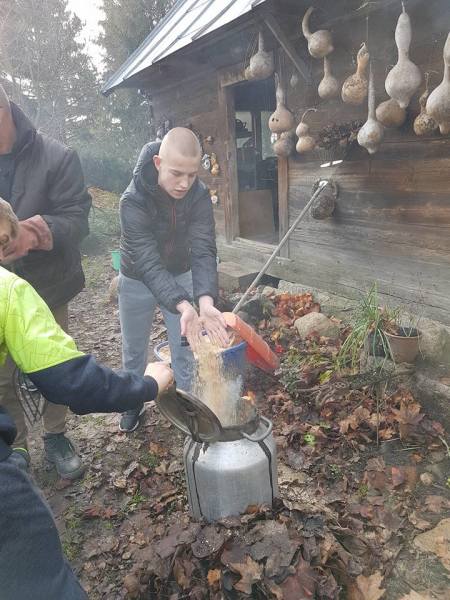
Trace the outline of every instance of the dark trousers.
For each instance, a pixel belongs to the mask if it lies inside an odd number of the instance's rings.
[[[56,525],[46,502],[30,477],[18,467],[9,458],[0,462],[0,600],[87,600],[87,596],[64,557]]]

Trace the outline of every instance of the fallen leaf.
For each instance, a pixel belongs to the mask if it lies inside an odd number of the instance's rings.
[[[399,424],[399,428],[400,438],[403,440],[408,438],[416,429],[418,424],[423,418],[425,414],[420,414],[421,406],[410,397],[401,400],[400,409],[392,409],[395,418]]]
[[[209,587],[217,587],[220,582],[221,577],[221,573],[220,569],[213,569],[208,571],[207,579]]]
[[[431,527],[431,523],[421,518],[417,515],[416,511],[413,511],[412,513],[408,515],[408,519],[414,526],[417,529],[424,531],[430,528]]]
[[[347,600],[377,600],[383,596],[386,590],[380,588],[383,577],[379,571],[378,571],[367,577],[360,575],[358,576],[355,581],[349,585]]]
[[[450,507],[450,503],[447,499],[442,496],[436,495],[431,495],[426,497],[424,502],[425,506],[430,512],[437,513],[441,513],[444,508]]]
[[[447,518],[440,521],[435,528],[419,535],[414,540],[414,545],[421,550],[426,552],[430,552],[434,554],[439,558],[446,569],[450,571],[450,518]]]
[[[317,575],[308,562],[303,560],[303,559],[300,555],[298,565],[297,563],[295,574],[292,575],[286,578],[280,586],[283,596],[283,600],[311,600],[315,597],[315,593],[317,585]]]
[[[245,558],[244,562],[232,563],[229,565],[232,570],[241,576],[241,579],[234,585],[235,589],[249,595],[252,593],[252,588],[253,584],[259,582],[261,579],[263,571],[263,566],[256,562],[248,555]]]
[[[407,595],[401,597],[400,600],[432,600],[434,599],[425,592],[423,593],[425,594],[414,592],[416,591],[411,590],[411,592]]]
[[[191,583],[189,578],[187,577],[185,569],[182,561],[177,558],[174,563],[173,569],[173,573],[176,579],[178,585],[184,590],[188,589]]]

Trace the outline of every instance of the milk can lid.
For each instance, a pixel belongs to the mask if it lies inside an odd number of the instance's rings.
[[[217,416],[211,411],[212,410],[192,394],[181,390],[173,388],[160,395],[156,401],[158,407],[162,414],[184,433],[192,437],[194,441],[201,442],[213,442],[218,440],[221,436],[223,432],[221,424]]]

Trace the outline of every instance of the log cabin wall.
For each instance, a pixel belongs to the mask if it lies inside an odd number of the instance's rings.
[[[414,135],[412,124],[419,111],[418,93],[411,102],[406,123],[398,130],[386,130],[385,140],[377,153],[370,158],[366,151],[356,145],[340,166],[321,169],[319,160],[297,155],[289,160],[289,218],[291,223],[309,199],[313,182],[320,177],[332,177],[340,187],[337,209],[331,219],[317,222],[309,216],[292,235],[289,251],[292,262],[288,279],[353,298],[377,280],[381,292],[393,298],[393,302],[408,305],[413,312],[450,324],[450,139],[437,133],[423,139]],[[433,88],[441,82],[443,71],[442,51],[450,26],[450,3],[446,0],[432,0],[428,2],[410,3],[408,10],[412,21],[413,35],[410,56],[423,72],[431,72]],[[299,114],[311,106],[318,109],[306,117],[313,135],[326,125],[340,125],[355,119],[366,120],[367,105],[355,108],[345,104],[340,100],[321,102],[316,91],[323,72],[320,61],[313,61],[313,86],[309,88],[298,86],[289,92],[288,105]],[[384,82],[389,66],[395,64],[397,57],[394,41],[394,31],[400,7],[399,3],[387,10],[372,14],[369,19],[369,45],[373,60],[377,105],[388,98],[384,88]],[[366,36],[367,24],[365,19],[352,19],[350,27],[348,21],[336,21],[333,28],[336,51],[330,56],[334,73],[342,82],[354,69],[352,59]],[[281,275],[286,267],[280,267],[278,271]]]
[[[417,93],[411,102],[406,123],[401,129],[386,131],[385,140],[379,151],[370,160],[366,151],[356,145],[342,164],[334,168],[321,168],[317,156],[292,156],[288,162],[287,175],[288,197],[288,223],[292,222],[309,198],[313,184],[318,178],[332,177],[340,187],[337,209],[331,219],[316,222],[308,216],[298,228],[289,242],[289,259],[280,259],[270,270],[271,275],[353,298],[377,280],[381,293],[392,297],[394,303],[407,305],[416,313],[450,324],[450,139],[437,133],[425,138],[415,137],[411,124],[419,111]],[[252,242],[225,244],[224,199],[229,192],[227,177],[227,154],[224,142],[226,131],[223,106],[219,103],[217,65],[213,64],[215,51],[221,58],[221,67],[228,65],[238,69],[243,66],[242,57],[236,62],[236,52],[210,47],[210,58],[197,68],[196,76],[178,77],[175,82],[153,94],[155,121],[166,116],[176,125],[191,125],[205,137],[212,136],[215,142],[204,147],[206,152],[217,154],[221,171],[217,178],[202,169],[201,177],[210,188],[218,191],[219,204],[215,209],[219,248],[223,259],[236,261],[254,267],[261,266],[271,249]],[[357,8],[365,3],[357,0],[315,2],[319,9],[311,20],[311,29],[330,27],[335,41],[335,51],[330,57],[334,74],[341,82],[355,70],[355,56],[368,31],[374,69],[377,104],[385,100],[384,81],[389,68],[398,60],[393,33],[402,4],[388,0],[379,0],[384,7],[371,13],[368,24]],[[322,63],[308,56],[305,40],[299,34],[299,23],[308,3],[286,0],[274,1],[272,11],[312,73],[312,84],[308,86],[301,80],[294,89],[288,86],[288,104],[298,118],[306,108],[317,108],[306,119],[314,136],[326,125],[339,125],[357,119],[366,120],[367,104],[356,107],[345,105],[340,99],[324,102],[317,96],[317,86],[322,77]],[[409,0],[406,5],[411,18],[413,34],[410,56],[423,72],[431,72],[431,89],[440,83],[443,72],[442,50],[450,25],[450,2],[446,0]],[[292,63],[281,51],[284,81],[288,82],[293,71]],[[235,49],[245,36],[241,32],[228,42],[228,49]]]

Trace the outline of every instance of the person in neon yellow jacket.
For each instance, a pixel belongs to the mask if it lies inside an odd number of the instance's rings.
[[[123,412],[153,399],[173,382],[173,375],[169,367],[161,363],[148,365],[144,378],[124,371],[114,371],[97,363],[93,357],[79,351],[74,342],[56,323],[49,309],[30,284],[0,266],[0,365],[9,353],[20,371],[26,374],[49,402],[67,404],[77,415],[92,412]],[[29,598],[36,600],[86,600],[87,596],[64,558],[56,527],[50,511],[25,469],[27,461],[23,459],[24,449],[14,449],[15,426],[6,411],[0,406],[0,596],[2,600],[17,600]],[[0,264],[3,258],[2,248],[15,234],[16,221],[6,202],[0,199]]]

